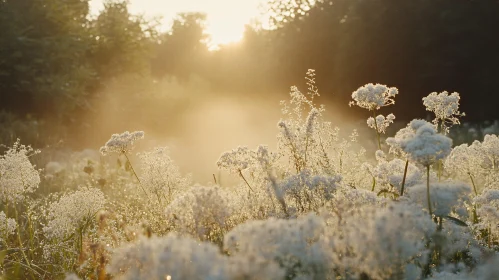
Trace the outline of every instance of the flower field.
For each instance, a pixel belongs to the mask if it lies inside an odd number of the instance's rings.
[[[370,115],[365,125],[371,133],[362,136],[356,131],[341,131],[325,119],[326,108],[316,103],[319,94],[313,69],[306,74],[307,90],[291,87],[289,100],[281,102],[282,118],[276,126],[277,148],[240,146],[222,153],[216,163],[219,169],[238,180],[233,184],[227,184],[214,174],[212,182],[199,185],[188,175],[182,173],[165,146],[137,153],[135,148],[148,133],[141,131],[114,134],[101,148],[74,153],[64,162],[51,161],[43,166],[36,165],[36,158],[44,154],[19,140],[0,155],[0,279],[160,279],[165,280],[322,279],[499,279],[499,137],[484,130],[481,139],[466,143],[455,131],[462,130],[459,93],[431,93],[420,103],[433,115],[433,120],[414,119],[391,136],[388,127],[395,122],[395,114],[380,115],[379,111],[396,105],[398,89],[379,84],[368,84],[353,91],[350,105],[362,108]],[[364,149],[359,142],[372,141],[376,149]],[[464,127],[466,134],[477,133],[475,129]]]

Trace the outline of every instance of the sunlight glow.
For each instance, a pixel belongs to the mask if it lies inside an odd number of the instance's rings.
[[[130,0],[130,11],[134,14],[142,14],[149,18],[154,18],[161,17],[161,29],[165,31],[169,29],[174,18],[178,13],[187,12],[202,12],[207,14],[207,32],[211,37],[210,49],[214,49],[221,44],[226,44],[236,42],[242,39],[245,25],[250,23],[252,19],[257,18],[260,14],[258,6],[261,0],[184,0],[180,1],[176,0]],[[92,13],[97,14],[103,7],[104,0],[91,0],[90,3]]]

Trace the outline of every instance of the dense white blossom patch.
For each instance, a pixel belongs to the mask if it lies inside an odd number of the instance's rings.
[[[17,226],[15,219],[9,218],[8,219],[3,211],[1,212],[0,213],[0,244],[9,238],[14,232]]]
[[[33,154],[38,153],[29,146],[21,145],[19,139],[14,145],[7,150],[4,155],[0,155],[0,199],[4,202],[17,202],[23,199],[27,194],[32,193],[38,188],[40,181],[39,171],[37,171],[28,158]]]
[[[94,188],[77,190],[71,193],[64,194],[59,200],[52,203],[48,209],[48,223],[43,229],[47,237],[63,239],[81,229],[88,220],[93,220],[98,211],[104,208],[106,201],[103,193],[98,189]]]
[[[168,280],[179,279],[201,280],[206,279],[228,280],[237,279],[261,280],[283,279],[284,273],[276,264],[270,263],[254,257],[228,257],[221,254],[218,247],[209,243],[200,242],[191,238],[174,236],[170,234],[165,237],[140,238],[136,243],[127,244],[115,250],[106,271],[115,275],[115,279],[164,279]]]

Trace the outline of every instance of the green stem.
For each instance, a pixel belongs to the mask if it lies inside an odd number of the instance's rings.
[[[474,180],[472,175],[470,174],[472,173],[468,173],[471,180],[475,195],[478,196],[478,194]]]
[[[478,223],[478,217],[476,209],[476,204],[474,204],[473,207],[473,223],[476,224]],[[476,196],[478,196],[478,191],[477,193],[476,185],[474,181],[473,176],[472,177],[471,173],[468,173],[471,180],[475,195]]]
[[[376,117],[376,110],[373,110],[373,116],[375,124],[375,128],[377,137],[378,147],[380,151],[381,149],[380,135],[377,122]]]
[[[17,233],[18,241],[20,248],[19,248],[22,255],[25,261],[27,266],[31,269],[29,269],[30,276],[31,274],[32,279],[35,279],[35,276],[33,272],[33,268],[31,267],[31,263],[25,253],[23,247],[23,245],[21,237],[20,225],[19,217],[16,205],[14,205],[16,221],[17,223]]]
[[[432,211],[430,195],[430,166],[429,164],[425,167],[427,167],[427,198],[429,213],[431,217],[432,215]]]
[[[146,195],[147,196],[148,196],[147,192],[145,190],[142,185],[140,180],[135,171],[126,153],[127,152],[123,152],[123,153],[125,156],[127,160],[132,171],[132,172],[138,181],[141,188]]]
[[[401,190],[401,196],[403,196],[404,192],[405,185],[406,179],[408,168],[409,161],[407,159],[406,161],[404,170],[403,181],[402,179]]]
[[[253,190],[248,182],[243,175],[241,170],[239,168],[238,170],[239,174],[249,188],[250,190],[254,192],[254,190]]]

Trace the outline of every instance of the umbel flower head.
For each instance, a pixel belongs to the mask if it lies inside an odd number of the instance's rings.
[[[460,124],[458,117],[466,115],[463,113],[459,112],[459,104],[460,98],[459,93],[455,92],[450,94],[446,91],[440,93],[434,92],[423,98],[423,103],[428,111],[434,112],[436,117],[433,121],[434,124],[437,125],[441,123],[442,129],[446,134],[449,130],[449,126],[456,124]]]
[[[376,116],[376,119],[372,117],[368,118],[367,123],[367,125],[371,128],[376,129],[378,133],[386,133],[386,129],[388,128],[390,124],[394,122],[395,118],[395,114],[390,114],[385,117],[386,116],[380,115]]]
[[[398,93],[398,89],[394,87],[387,87],[386,85],[376,84],[369,83],[361,87],[352,93],[352,98],[355,100],[350,102],[349,106],[355,105],[370,110],[377,110],[385,106],[391,105],[395,103],[394,98]]]
[[[133,145],[135,141],[144,138],[144,131],[136,131],[131,133],[127,131],[123,132],[125,133],[119,134],[113,134],[110,140],[108,140],[104,146],[100,148],[100,152],[104,155],[111,153],[116,153],[120,154],[123,153],[127,153],[133,149]]]
[[[446,158],[450,153],[452,149],[452,141],[450,138],[436,132],[435,128],[432,124],[425,121],[416,119],[410,122],[407,128],[403,129],[403,133],[397,133],[395,137],[386,141],[393,146],[398,146],[402,152],[406,154],[410,159],[423,165],[428,166],[439,160]]]

